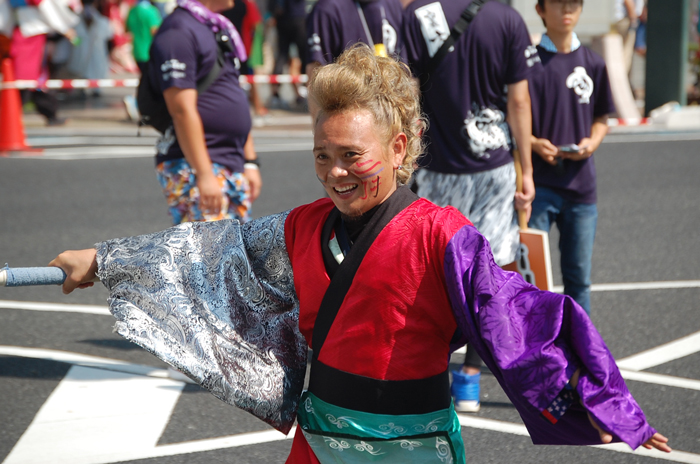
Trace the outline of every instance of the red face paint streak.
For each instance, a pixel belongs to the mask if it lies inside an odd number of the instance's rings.
[[[369,168],[363,171],[355,171],[354,174],[359,176],[363,174],[365,174],[371,171],[379,165],[382,163],[379,161],[376,162],[376,163]]]
[[[359,161],[357,164],[358,167],[361,167],[367,164],[372,162],[373,160],[372,161],[371,159],[361,163]]]
[[[367,181],[364,181],[363,184],[364,192],[364,196],[359,199],[364,200],[365,200],[368,198]]]

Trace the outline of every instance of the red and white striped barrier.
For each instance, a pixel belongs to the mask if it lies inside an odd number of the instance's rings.
[[[609,118],[607,122],[609,127],[630,126],[636,126],[647,125],[651,123],[651,118]]]
[[[240,80],[241,84],[247,83],[272,84],[289,84],[308,83],[308,76],[304,74],[300,75],[246,75],[240,76]]]
[[[59,79],[50,79],[40,84],[35,80],[17,80],[0,84],[0,89],[76,89],[99,88],[115,88],[119,87],[134,88],[138,86],[139,78],[130,78],[128,79],[69,79],[65,80]],[[256,83],[263,84],[289,84],[306,83],[308,79],[306,75],[242,75],[240,78],[240,84],[247,84]]]

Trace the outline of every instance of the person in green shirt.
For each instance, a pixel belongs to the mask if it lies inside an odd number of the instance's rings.
[[[158,9],[148,0],[139,0],[130,10],[127,17],[126,26],[127,30],[132,33],[133,41],[133,55],[142,75],[145,71],[146,65],[149,59],[149,52],[153,38],[162,21],[161,15]]]
[[[162,17],[160,11],[148,0],[139,0],[130,10],[126,22],[126,28],[132,35],[132,52],[137,65],[142,75],[146,72],[149,59],[149,52],[154,36],[162,22]],[[140,116],[135,96],[131,95],[124,96],[124,102],[129,119],[135,122],[140,120]]]

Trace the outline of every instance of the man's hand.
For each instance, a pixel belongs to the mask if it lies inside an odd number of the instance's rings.
[[[646,449],[650,449],[654,448],[664,452],[670,453],[672,450],[667,444],[668,440],[669,439],[657,432],[648,440],[641,445]],[[613,436],[600,428],[588,412],[588,417],[591,424],[598,432],[602,443],[607,444],[612,442]]]
[[[252,134],[250,132],[244,146],[244,163],[252,163],[248,165],[244,165],[244,175],[248,182],[249,186],[249,199],[252,204],[259,196],[262,186],[262,181],[259,168],[258,158],[255,149]]]
[[[574,161],[579,161],[584,160],[590,157],[595,151],[598,148],[599,144],[595,143],[593,139],[589,138],[583,138],[578,145],[580,148],[578,152],[561,152],[561,156],[566,159]]]
[[[669,439],[657,432],[648,440],[641,445],[646,449],[650,449],[654,448],[664,452],[670,453],[672,450],[667,444],[668,440]]]
[[[222,186],[221,186],[218,178],[210,171],[207,173],[196,173],[196,182],[199,193],[199,206],[202,213],[208,216],[217,216],[221,211],[223,200]]]
[[[584,160],[590,157],[599,147],[608,131],[607,120],[607,115],[602,115],[595,118],[591,128],[591,135],[580,140],[578,144],[580,148],[577,153],[559,153],[564,158],[576,161]]]
[[[245,168],[244,175],[248,181],[249,187],[249,197],[252,204],[258,197],[260,193],[262,185],[262,180],[259,169],[255,168]]]
[[[648,440],[641,445],[645,448],[650,449],[655,448],[661,451],[669,453],[673,450],[667,445],[668,439],[664,436],[657,432]],[[603,430],[595,421],[589,412],[587,413],[589,421],[598,432],[602,443],[607,444],[612,442],[613,436],[609,433]],[[569,382],[575,389],[577,387],[580,375],[580,369],[577,369],[572,376]]]
[[[526,219],[528,220],[531,213],[531,206],[535,196],[535,186],[533,178],[531,175],[523,175],[522,183],[523,182],[522,192],[516,192],[514,200],[515,209],[519,211],[526,211]]]
[[[66,274],[66,279],[62,287],[63,294],[68,294],[77,288],[85,288],[93,286],[96,279],[97,268],[96,253],[96,249],[85,249],[83,250],[75,250],[65,251],[49,263],[49,266],[58,267],[62,269]]]
[[[561,154],[557,147],[548,140],[544,139],[537,138],[533,136],[532,139],[532,150],[536,153],[546,162],[551,165],[556,165],[557,163],[556,158],[561,155]]]

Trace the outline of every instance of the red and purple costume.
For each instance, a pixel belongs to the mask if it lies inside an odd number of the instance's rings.
[[[319,353],[314,354],[309,391],[331,406],[379,414],[423,414],[442,407],[450,401],[446,374],[450,351],[468,342],[473,344],[522,417],[535,444],[597,444],[601,441],[586,412],[618,440],[637,448],[655,433],[626,387],[613,358],[585,312],[570,297],[540,291],[494,263],[487,241],[455,208],[440,208],[400,187],[375,213],[380,220],[368,223],[345,260],[350,262],[364,234],[374,231],[376,238],[370,242],[347,286]],[[330,200],[324,199],[282,214],[240,225],[233,221],[182,225],[158,234],[98,244],[99,275],[111,291],[110,307],[118,320],[117,331],[179,368],[227,402],[245,408],[282,431],[289,432],[299,400],[306,366],[305,346],[315,347],[319,308],[338,295],[327,290],[343,278],[344,261],[330,278],[323,248],[330,218],[338,217]],[[410,404],[390,398],[405,395],[404,386],[434,386],[434,404]],[[288,462],[318,462],[299,427]],[[581,376],[575,393],[569,390],[569,379],[578,368]]]

